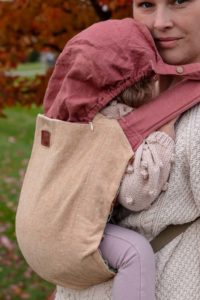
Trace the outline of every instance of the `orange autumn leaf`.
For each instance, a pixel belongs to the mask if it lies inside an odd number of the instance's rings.
[[[57,56],[62,50],[67,41],[76,34],[95,22],[109,18],[121,18],[131,16],[132,12],[131,4],[132,0],[51,0],[36,0],[32,1],[26,0],[17,0],[9,2],[0,2],[0,115],[2,115],[3,108],[8,105],[14,105],[18,103],[29,106],[33,103],[39,105],[42,103],[46,87],[51,71],[44,75],[37,76],[32,80],[25,78],[16,85],[18,78],[8,75],[4,72],[16,67],[20,63],[25,61],[29,54],[33,51],[42,52],[45,48],[52,52]],[[108,8],[102,7],[106,4]]]

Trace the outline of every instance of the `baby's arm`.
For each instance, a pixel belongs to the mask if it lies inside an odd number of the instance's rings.
[[[167,182],[174,157],[175,144],[174,141],[175,136],[174,129],[174,124],[176,120],[175,119],[163,126],[158,131],[154,132],[148,136],[138,148],[135,154],[134,161],[128,165],[126,172],[122,180],[118,196],[118,202],[128,209],[134,211],[139,211],[148,208],[151,204],[158,196],[163,191],[167,189]]]

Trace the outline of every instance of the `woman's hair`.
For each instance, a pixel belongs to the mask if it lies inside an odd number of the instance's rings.
[[[154,83],[153,79],[149,78],[150,77],[146,77],[141,80],[137,82],[133,85],[127,88],[120,94],[116,97],[117,102],[122,103],[123,103],[134,108],[136,108],[148,102],[152,99],[154,92]]]

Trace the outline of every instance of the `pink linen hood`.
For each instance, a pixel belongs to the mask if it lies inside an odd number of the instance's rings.
[[[200,96],[200,84],[197,82],[200,78],[200,64],[196,64],[184,65],[184,67],[167,65],[162,59],[158,53],[156,47],[149,31],[146,27],[130,18],[120,20],[110,20],[94,24],[71,39],[66,45],[64,49],[58,58],[52,75],[49,82],[44,100],[45,115],[48,117],[73,122],[90,122],[99,111],[110,101],[127,87],[133,84],[146,75],[153,76],[156,74],[184,76],[185,80],[189,79],[190,82],[178,89],[174,88],[161,94],[159,97],[131,113],[126,117],[118,120],[134,150],[148,134],[182,112],[191,107],[199,101],[195,100]],[[184,99],[182,99],[183,92],[180,91],[184,91]],[[166,108],[164,104],[168,104]]]
[[[121,20],[111,20],[97,23],[91,26],[77,35],[68,42],[57,61],[54,72],[50,81],[44,101],[45,111],[47,116],[64,120],[85,122],[90,121],[99,110],[103,107],[115,96],[127,87],[139,80],[144,76],[165,72],[166,67],[158,53],[151,35],[145,26],[129,18]],[[175,74],[174,69],[170,72]]]

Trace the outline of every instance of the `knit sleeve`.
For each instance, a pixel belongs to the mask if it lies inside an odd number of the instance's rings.
[[[188,130],[185,130],[186,139],[187,143],[187,149],[186,153],[189,167],[188,166],[189,173],[188,178],[189,176],[190,185],[193,197],[193,203],[194,207],[196,207],[198,215],[199,215],[200,209],[200,106],[196,107],[192,112],[192,118],[189,119],[188,124]]]
[[[175,144],[173,139],[163,132],[156,131],[158,132],[154,132],[147,137],[139,147],[135,153],[135,157],[133,162],[128,165],[127,169],[123,178],[121,184],[119,191],[118,198],[119,203],[128,209],[134,211],[140,211],[148,208],[151,204],[158,196],[162,191],[166,190],[167,186],[167,181],[169,176],[171,165],[174,158],[174,154]]]

